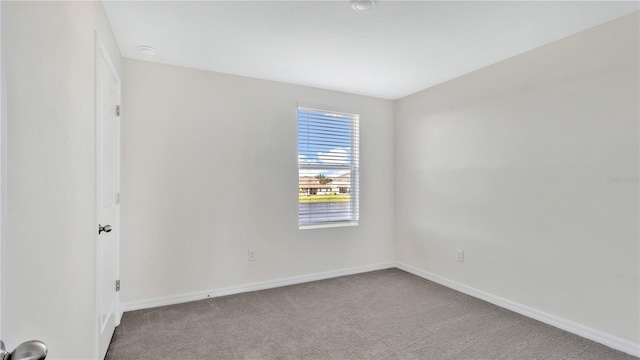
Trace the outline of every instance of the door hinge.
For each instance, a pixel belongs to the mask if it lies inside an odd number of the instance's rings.
[[[120,107],[120,105],[117,105],[116,108],[116,116],[118,116],[119,117],[121,112]]]
[[[116,280],[115,283],[115,290],[116,292],[120,291],[120,280]]]
[[[119,192],[115,194],[115,204],[120,204],[120,194]]]

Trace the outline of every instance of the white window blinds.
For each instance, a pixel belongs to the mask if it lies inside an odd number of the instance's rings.
[[[298,112],[298,157],[299,179],[299,226],[327,225],[354,224],[359,220],[359,132],[359,115],[299,107]]]

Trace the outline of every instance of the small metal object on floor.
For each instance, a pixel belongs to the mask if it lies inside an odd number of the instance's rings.
[[[0,360],[43,360],[46,358],[48,350],[45,344],[41,341],[37,340],[33,340],[25,342],[21,344],[12,352],[7,352],[4,343],[0,339]]]

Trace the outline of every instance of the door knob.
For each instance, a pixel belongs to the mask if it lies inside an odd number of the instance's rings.
[[[112,226],[110,225],[101,226],[99,223],[99,229],[98,234],[101,234],[103,232],[111,232],[112,230]]]
[[[6,351],[5,345],[3,341],[1,339],[0,341],[0,359],[4,359],[10,352]]]
[[[46,346],[43,342],[36,340],[28,341],[21,344],[12,352],[8,352],[5,348],[4,344],[0,339],[0,359],[9,360],[42,360],[46,358],[48,350]]]

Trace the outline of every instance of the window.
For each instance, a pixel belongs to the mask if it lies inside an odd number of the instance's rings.
[[[328,226],[357,225],[359,217],[359,115],[299,107],[298,112],[299,220],[299,228],[310,228]]]

